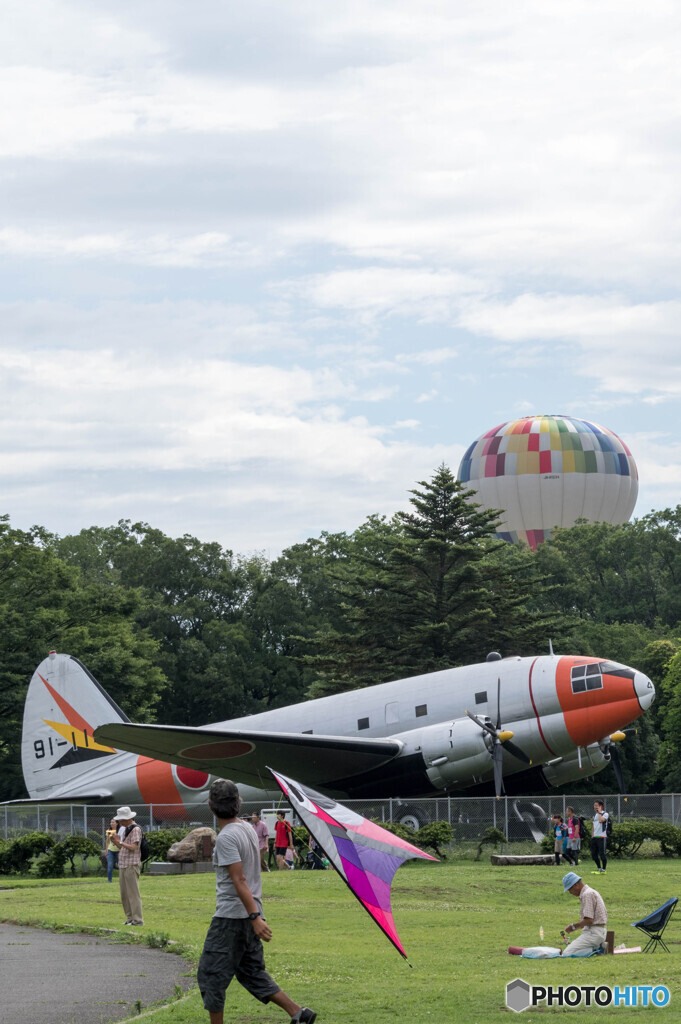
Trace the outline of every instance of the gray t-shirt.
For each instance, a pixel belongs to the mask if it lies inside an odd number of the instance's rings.
[[[262,910],[262,890],[258,841],[255,831],[250,823],[239,820],[225,825],[220,832],[217,838],[213,855],[213,862],[216,866],[216,911],[214,916],[225,918],[248,918],[248,913],[236,892],[228,871],[228,865],[241,862],[247,884],[260,910]]]

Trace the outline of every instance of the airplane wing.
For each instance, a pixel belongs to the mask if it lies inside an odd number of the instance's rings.
[[[20,798],[0,803],[0,806],[46,805],[51,804],[59,805],[84,804],[111,803],[113,799],[113,791],[109,789],[92,789],[87,791],[74,792],[66,791],[60,796],[58,792],[49,796]]]
[[[159,760],[202,770],[208,773],[265,789],[271,784],[265,765],[274,763],[283,771],[289,772],[304,784],[331,785],[336,780],[358,775],[379,767],[394,759],[403,750],[403,743],[394,739],[366,739],[307,734],[197,728],[154,725],[138,725],[117,722],[99,726],[95,731],[95,741],[110,743],[118,750],[127,750]]]

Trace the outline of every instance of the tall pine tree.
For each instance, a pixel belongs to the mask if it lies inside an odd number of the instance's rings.
[[[318,677],[309,694],[318,696],[480,660],[500,641],[505,653],[529,653],[540,640],[545,644],[556,619],[526,611],[529,599],[539,582],[531,554],[512,553],[508,545],[493,538],[498,514],[478,506],[445,465],[440,466],[430,481],[422,481],[411,493],[411,510],[398,513],[390,523],[375,517],[352,537],[358,547],[337,573],[337,585],[343,592],[347,629],[319,632],[314,636],[314,653],[305,658]]]

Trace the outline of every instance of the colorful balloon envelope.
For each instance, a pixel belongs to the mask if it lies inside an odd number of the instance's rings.
[[[561,415],[539,415],[517,419],[495,427],[476,440],[468,449],[459,468],[458,479],[476,494],[475,501],[485,508],[502,510],[496,536],[512,542],[523,541],[533,548],[549,537],[554,527],[570,527],[581,518],[591,522],[624,523],[631,517],[638,495],[638,473],[635,461],[628,448],[614,432],[589,421]]]

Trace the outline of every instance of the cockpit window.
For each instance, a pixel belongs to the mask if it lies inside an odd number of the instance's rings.
[[[597,664],[573,665],[571,672],[571,681],[573,693],[579,693],[602,688],[603,684],[601,670],[601,665]]]

